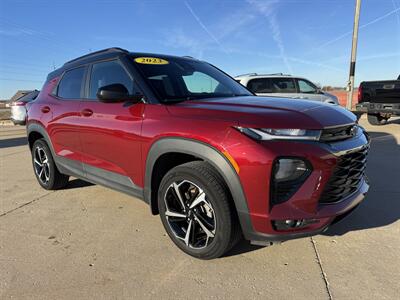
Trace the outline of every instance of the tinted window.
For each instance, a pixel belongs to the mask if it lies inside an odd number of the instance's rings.
[[[253,79],[248,82],[248,89],[255,93],[272,93],[271,83],[270,79],[266,78],[259,78],[257,79]]]
[[[271,78],[271,84],[272,92],[275,93],[295,93],[297,92],[294,79],[288,78]]]
[[[129,92],[129,94],[133,94],[133,81],[125,70],[119,62],[120,61],[108,61],[94,64],[92,68],[90,83],[90,87],[89,96],[90,99],[96,99],[97,97],[96,95],[99,88],[109,85],[114,84],[122,84]]]
[[[206,63],[200,61],[183,58],[173,57],[164,58],[164,64],[143,62],[143,58],[134,58],[137,68],[142,74],[156,94],[162,102],[172,102],[229,96],[232,97],[243,95],[252,95],[243,86],[216,68]]]
[[[84,75],[85,73],[85,69],[84,67],[80,67],[66,72],[62,78],[60,83],[58,87],[58,96],[62,98],[73,99],[78,99],[80,98],[83,82]]]
[[[317,89],[315,85],[314,85],[310,82],[305,80],[299,79],[298,82],[300,93],[308,93],[312,94],[317,92]]]

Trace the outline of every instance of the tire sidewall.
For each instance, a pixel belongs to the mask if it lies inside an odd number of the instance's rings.
[[[212,184],[208,183],[200,176],[188,168],[182,167],[177,167],[166,174],[161,182],[158,194],[158,204],[160,215],[163,225],[169,236],[176,246],[189,255],[199,258],[206,259],[210,256],[221,256],[229,243],[232,228],[230,215],[226,213],[220,201],[228,201],[228,200],[225,194],[225,199],[216,200],[222,196],[212,188]],[[169,186],[175,181],[189,180],[199,186],[206,194],[213,208],[217,226],[215,236],[210,244],[205,249],[195,249],[187,247],[180,239],[176,238],[166,219],[165,214],[166,206],[165,208],[164,196]]]

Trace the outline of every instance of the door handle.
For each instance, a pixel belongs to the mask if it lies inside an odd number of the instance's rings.
[[[84,109],[81,111],[81,115],[86,117],[90,117],[93,113],[93,111],[89,109]]]
[[[45,106],[41,108],[41,110],[43,113],[47,113],[50,112],[50,107],[49,106]]]

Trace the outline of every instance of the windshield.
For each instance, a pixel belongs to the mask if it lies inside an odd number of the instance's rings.
[[[216,68],[204,62],[194,60],[185,58],[170,57],[166,58],[150,57],[134,57],[135,64],[162,102],[175,102],[208,98],[224,97],[247,96],[253,95],[248,90],[231,78]]]

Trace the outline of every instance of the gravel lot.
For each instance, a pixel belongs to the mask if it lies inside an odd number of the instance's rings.
[[[211,261],[202,261],[193,259],[179,251],[167,237],[158,217],[150,215],[149,208],[142,202],[120,193],[75,179],[71,180],[67,189],[51,193],[40,188],[34,177],[23,127],[0,127],[0,299],[105,299],[214,298],[245,299],[260,298],[281,299],[285,298],[306,299],[399,299],[400,282],[400,119],[395,120],[383,127],[371,127],[362,117],[361,122],[370,132],[373,140],[367,173],[371,181],[372,188],[365,202],[347,219],[336,225],[323,235],[291,241],[266,248],[253,247],[243,242],[224,258]]]
[[[11,109],[7,108],[0,108],[0,120],[9,120],[11,116]]]

